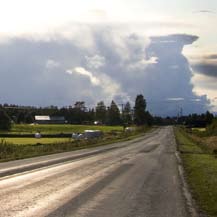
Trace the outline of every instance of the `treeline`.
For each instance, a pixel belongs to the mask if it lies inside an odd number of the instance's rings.
[[[183,116],[178,118],[177,122],[178,124],[182,124],[187,126],[191,128],[195,128],[199,127],[203,128],[206,127],[212,123],[214,119],[214,115],[208,111],[206,113],[202,114],[191,114],[187,116]]]
[[[65,107],[59,108],[55,106],[45,107],[31,107],[3,104],[5,105],[0,105],[0,129],[10,129],[12,123],[20,124],[24,123],[28,124],[36,122],[34,118],[36,115],[55,116],[63,116],[68,124],[92,124],[96,121],[98,124],[109,125],[119,125],[128,126],[133,124],[138,125],[184,125],[191,128],[194,127],[206,127],[211,124],[214,118],[213,114],[207,111],[206,113],[202,114],[192,114],[187,116],[165,117],[152,116],[146,109],[147,105],[143,95],[137,95],[134,105],[131,105],[129,101],[125,104],[118,104],[114,101],[107,107],[103,101],[98,102],[95,108],[87,108],[84,101],[78,101],[72,106]]]
[[[153,124],[156,125],[183,125],[190,128],[204,128],[210,125],[213,121],[215,119],[213,114],[208,111],[206,113],[200,114],[190,114],[186,116],[164,117],[166,118],[164,118],[156,116],[153,119]]]
[[[211,124],[209,125],[208,126],[206,132],[207,134],[211,135],[215,135],[216,137],[217,133],[217,118],[214,118]]]
[[[21,106],[4,104],[5,105],[0,105],[0,129],[10,129],[10,123],[14,123],[18,124],[25,123],[29,124],[35,121],[34,117],[37,115],[63,116],[68,124],[92,124],[97,121],[99,124],[112,125],[122,125],[126,126],[134,124],[139,125],[151,125],[153,122],[153,118],[150,113],[146,109],[146,101],[142,95],[138,95],[133,106],[128,102],[125,104],[121,104],[121,110],[119,107],[120,105],[117,105],[115,101],[111,102],[110,106],[106,106],[103,101],[98,102],[95,108],[87,108],[84,101],[78,101],[72,106],[59,108],[55,106],[45,107],[25,107]]]

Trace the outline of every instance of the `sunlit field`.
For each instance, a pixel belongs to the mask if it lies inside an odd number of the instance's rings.
[[[192,128],[193,131],[205,132],[206,130],[206,128]]]
[[[75,132],[76,133],[81,133],[85,131],[83,130],[100,130],[104,132],[115,131],[119,131],[123,130],[123,127],[121,126],[108,126],[88,125],[71,125],[67,124],[61,125],[43,125],[35,124],[37,125],[21,124],[14,124],[9,132],[5,132],[7,133],[18,134],[32,134],[38,132],[38,131],[42,133],[43,134],[52,134],[67,133],[71,133]]]
[[[27,145],[30,144],[28,145],[41,144],[51,144],[56,143],[69,142],[73,140],[69,138],[39,138],[41,139],[33,138],[1,138],[1,142],[5,142],[11,144],[23,145]]]

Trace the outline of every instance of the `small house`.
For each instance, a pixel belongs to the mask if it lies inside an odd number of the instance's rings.
[[[65,118],[62,116],[50,116],[40,115],[36,115],[35,118],[35,123],[40,124],[65,124],[66,122]]]

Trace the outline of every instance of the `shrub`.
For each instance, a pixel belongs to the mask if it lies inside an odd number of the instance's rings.
[[[217,159],[217,149],[214,149],[213,152],[214,155]]]

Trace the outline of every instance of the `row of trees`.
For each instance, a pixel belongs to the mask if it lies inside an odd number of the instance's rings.
[[[7,114],[3,109],[0,109],[0,129],[7,130],[11,128],[11,120],[9,116]]]
[[[13,105],[9,105],[5,104],[0,106],[0,129],[10,129],[12,123],[34,123],[34,116],[38,115],[61,116],[65,117],[67,123],[72,124],[91,124],[96,121],[100,124],[109,125],[123,125],[125,126],[134,124],[139,125],[169,125],[182,124],[191,127],[205,127],[212,123],[214,116],[209,111],[204,114],[192,114],[187,116],[175,117],[168,117],[164,118],[160,117],[153,117],[146,109],[146,101],[142,95],[137,95],[133,108],[129,102],[125,104],[121,104],[121,112],[115,101],[111,102],[110,106],[107,107],[103,101],[98,102],[95,108],[89,109],[85,106],[85,102],[81,101],[76,102],[73,106],[59,108],[55,106],[46,107],[42,108],[32,107],[24,107]]]
[[[103,101],[98,102],[95,108],[89,109],[85,106],[85,102],[81,101],[76,102],[72,108],[72,106],[60,108],[53,106],[43,108],[29,107],[22,107],[14,105],[9,105],[5,104],[0,106],[0,129],[10,129],[10,122],[19,123],[33,123],[35,115],[63,116],[64,116],[67,122],[71,124],[91,124],[95,121],[101,124],[110,125],[129,125],[133,124],[140,125],[145,125],[143,124],[151,125],[153,121],[152,117],[148,111],[146,111],[146,101],[142,95],[138,95],[136,98],[134,107],[133,108],[129,102],[121,105],[121,112],[115,101],[111,102],[110,106],[107,107]]]
[[[214,118],[214,115],[208,111],[206,113],[202,114],[191,114],[187,116],[182,116],[178,118],[177,123],[180,124],[187,125],[185,126],[192,127],[205,127],[211,124]]]

